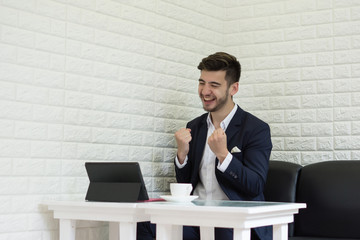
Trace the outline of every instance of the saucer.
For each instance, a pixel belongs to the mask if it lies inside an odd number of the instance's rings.
[[[177,197],[170,195],[163,195],[161,196],[160,197],[167,201],[172,202],[190,202],[196,199],[197,198],[199,197],[193,195],[180,197],[176,196]]]

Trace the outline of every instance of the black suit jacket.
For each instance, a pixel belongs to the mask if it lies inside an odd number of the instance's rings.
[[[215,174],[218,182],[224,192],[230,200],[263,201],[264,197],[263,193],[266,180],[271,150],[272,146],[269,125],[251,114],[238,107],[236,112],[229,124],[226,130],[227,140],[227,145],[229,152],[235,147],[241,150],[240,152],[232,153],[233,157],[230,164],[224,173],[220,171],[215,167]],[[207,113],[187,123],[187,128],[191,129],[192,140],[190,146],[187,164],[181,169],[175,166],[177,182],[183,182],[192,183],[194,190],[199,182],[199,173],[200,163],[204,152],[207,135]],[[267,236],[272,232],[267,228],[257,228],[256,232],[260,239],[272,239]],[[218,165],[218,158],[214,164]]]

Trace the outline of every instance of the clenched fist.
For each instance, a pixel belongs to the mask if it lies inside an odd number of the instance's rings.
[[[180,164],[182,164],[184,161],[189,151],[189,144],[192,139],[191,134],[191,129],[187,128],[182,128],[175,133],[175,137],[177,144],[178,148],[177,152],[177,156]]]
[[[221,128],[217,128],[219,129],[215,129],[211,136],[208,138],[208,142],[209,146],[212,151],[216,156],[219,160],[221,164],[222,163],[226,157],[228,153],[227,144],[227,137],[223,129]]]

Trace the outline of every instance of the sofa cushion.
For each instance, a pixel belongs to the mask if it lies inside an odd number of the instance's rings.
[[[299,211],[299,214],[295,215],[295,236],[306,236],[343,239],[349,238],[360,239],[359,219],[360,213],[360,161],[328,161],[308,165],[302,168],[298,181],[297,197],[296,202],[302,202],[307,204],[307,208]]]
[[[267,177],[267,181],[265,187],[264,194],[266,201],[283,202],[295,202],[296,186],[299,172],[302,166],[294,163],[279,161],[269,161],[269,168]],[[289,236],[293,236],[294,228],[293,223],[290,222],[288,230]]]

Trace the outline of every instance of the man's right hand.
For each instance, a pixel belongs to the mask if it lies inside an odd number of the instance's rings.
[[[187,155],[189,151],[189,143],[192,139],[191,134],[191,129],[187,128],[182,128],[175,133],[175,137],[177,144],[178,148],[177,152],[177,156],[180,164],[183,164]]]

